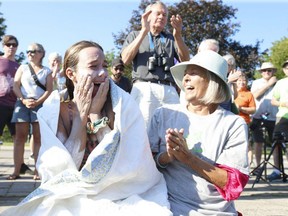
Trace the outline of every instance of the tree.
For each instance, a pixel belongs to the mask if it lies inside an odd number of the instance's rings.
[[[234,23],[230,20],[236,18],[237,9],[231,7],[223,4],[222,0],[207,1],[201,0],[183,0],[172,5],[167,4],[170,16],[173,14],[180,14],[183,20],[183,28],[182,35],[186,44],[189,48],[192,55],[196,54],[199,43],[204,39],[213,38],[219,41],[220,45],[220,54],[223,55],[228,52],[234,55],[238,66],[247,71],[253,71],[256,66],[260,64],[260,58],[259,47],[260,43],[259,41],[254,45],[241,45],[240,42],[232,40],[231,37],[239,31],[240,23]],[[117,48],[121,48],[128,33],[133,30],[139,30],[141,27],[141,17],[147,5],[155,1],[142,0],[139,6],[138,11],[134,9],[132,18],[129,21],[128,27],[117,35],[113,34],[115,44]],[[167,28],[168,31],[172,32],[172,27],[168,23]]]
[[[277,71],[276,75],[278,79],[285,77],[285,74],[283,73],[282,66],[284,62],[288,60],[288,38],[286,37],[285,37],[280,40],[272,43],[273,45],[270,49],[271,53],[269,58],[268,60],[272,62],[277,69]]]
[[[2,38],[5,34],[7,26],[3,23],[5,23],[5,18],[3,18],[3,14],[4,13],[0,12],[0,40],[1,42]],[[25,58],[25,56],[23,52],[20,52],[20,54],[15,55],[15,59],[20,65],[21,63]],[[0,51],[0,55],[3,55],[4,53]],[[1,3],[0,1],[0,5],[1,7]]]

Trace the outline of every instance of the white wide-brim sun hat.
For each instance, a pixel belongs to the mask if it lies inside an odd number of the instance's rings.
[[[227,92],[231,92],[229,85],[228,87],[227,78],[228,66],[227,62],[222,56],[215,52],[210,50],[206,50],[198,53],[191,59],[188,61],[183,62],[179,63],[171,68],[171,73],[176,83],[181,90],[185,92],[182,81],[183,81],[184,74],[186,69],[188,65],[196,65],[201,67],[213,73],[221,79],[226,87],[227,88]]]

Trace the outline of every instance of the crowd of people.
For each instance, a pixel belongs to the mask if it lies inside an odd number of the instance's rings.
[[[190,53],[182,38],[181,33],[183,23],[180,15],[171,15],[170,22],[174,32],[170,33],[165,30],[169,18],[167,6],[159,0],[148,6],[141,18],[141,29],[130,33],[125,40],[120,56],[114,59],[110,65],[111,77],[108,73],[108,66],[101,44],[85,40],[75,43],[66,50],[64,58],[57,52],[49,54],[49,66],[42,65],[46,50],[41,44],[35,43],[29,45],[27,50],[28,64],[19,65],[14,58],[19,42],[14,35],[5,35],[2,39],[4,54],[0,59],[0,136],[6,124],[14,141],[14,172],[6,178],[14,181],[31,170],[24,162],[24,144],[31,133],[31,149],[35,161],[34,180],[41,180],[41,185],[17,205],[6,210],[2,215],[94,215],[147,215],[241,215],[235,207],[234,202],[240,195],[248,181],[253,162],[253,149],[257,167],[261,162],[262,148],[266,141],[266,131],[272,143],[276,132],[285,132],[284,136],[288,138],[288,122],[287,77],[278,81],[275,76],[276,69],[271,62],[264,62],[259,71],[262,77],[254,81],[250,89],[246,74],[236,68],[235,58],[230,54],[223,56],[219,54],[219,42],[214,39],[204,39],[199,46],[197,54],[190,58]],[[274,151],[274,170],[268,177],[269,182],[283,177],[279,166],[279,151]],[[132,63],[132,81],[124,76],[124,68]],[[288,77],[288,60],[283,63],[283,71]],[[254,145],[249,144],[249,139],[253,140]],[[255,169],[253,175],[260,171]]]

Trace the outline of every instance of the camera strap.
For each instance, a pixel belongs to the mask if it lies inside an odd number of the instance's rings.
[[[148,35],[149,37],[149,39],[150,51],[154,51],[157,55],[158,54],[156,49],[155,47],[156,45],[154,39],[153,41],[153,37],[150,31]],[[165,44],[165,38],[163,34],[161,32],[160,34],[160,39],[161,41],[160,46],[162,53],[164,53],[164,49],[163,48]]]

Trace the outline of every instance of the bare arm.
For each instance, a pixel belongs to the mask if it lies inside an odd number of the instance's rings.
[[[121,56],[124,63],[126,65],[130,64],[132,62],[136,55],[143,40],[150,30],[148,19],[148,18],[152,11],[150,10],[143,14],[141,18],[141,22],[142,26],[141,30],[139,34],[131,44],[130,44],[122,51]]]
[[[182,17],[181,19],[180,15],[173,15],[170,20],[173,28],[173,34],[175,41],[176,46],[178,50],[178,54],[181,62],[184,61],[189,61],[190,57],[189,50],[184,41],[182,37],[181,30],[182,32]]]
[[[258,99],[262,97],[268,89],[274,85],[277,81],[277,78],[274,76],[270,78],[266,85],[265,85],[261,88],[260,88],[255,91],[251,92],[256,100],[257,99]]]

